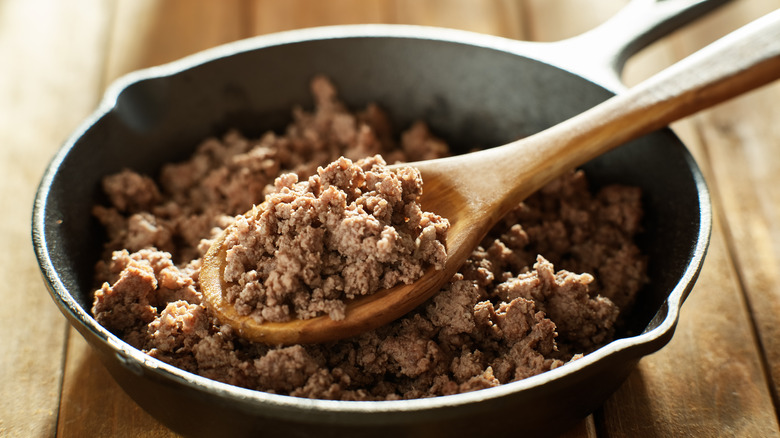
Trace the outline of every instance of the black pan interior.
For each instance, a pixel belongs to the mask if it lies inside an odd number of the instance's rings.
[[[399,131],[418,118],[424,120],[458,151],[495,146],[532,133],[570,117],[608,98],[613,93],[574,75],[513,53],[460,43],[400,37],[355,37],[293,43],[253,50],[187,68],[179,73],[144,79],[127,86],[117,97],[116,105],[77,138],[57,170],[46,197],[44,231],[48,253],[63,284],[85,310],[91,309],[94,263],[99,259],[102,235],[89,210],[100,198],[99,181],[103,176],[127,167],[154,175],[163,163],[187,157],[202,138],[236,127],[251,137],[284,126],[294,105],[312,106],[307,84],[314,74],[326,74],[335,82],[343,99],[355,109],[375,101],[388,110]],[[698,170],[682,143],[666,129],[629,144],[584,166],[595,186],[616,182],[637,185],[644,189],[647,214],[641,244],[650,257],[651,283],[644,291],[624,335],[644,330],[690,263],[700,226]]]

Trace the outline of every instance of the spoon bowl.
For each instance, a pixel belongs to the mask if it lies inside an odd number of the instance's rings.
[[[421,278],[411,284],[403,284],[348,302],[344,320],[334,320],[326,316],[271,323],[259,323],[250,317],[240,316],[232,305],[224,299],[225,236],[231,232],[230,226],[218,238],[204,258],[201,274],[201,285],[206,303],[223,324],[228,324],[249,340],[277,345],[331,341],[353,336],[389,323],[407,313],[430,298],[451,278],[486,234],[511,208],[558,176],[620,145],[661,128],[677,120],[780,78],[780,9],[727,36],[627,91],[614,97],[591,109],[535,135],[495,148],[447,158],[406,164],[420,170],[424,183],[421,208],[449,219],[451,225],[446,241],[448,259],[443,270],[428,269]]]

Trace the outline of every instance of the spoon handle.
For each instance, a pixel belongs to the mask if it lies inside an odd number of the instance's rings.
[[[462,158],[461,165],[472,166],[479,162],[482,169],[472,169],[482,175],[493,176],[477,183],[482,186],[474,193],[487,193],[487,199],[480,200],[482,205],[500,204],[496,213],[499,217],[523,199],[568,169],[574,168],[620,145],[661,128],[675,121],[780,78],[780,10],[776,10],[730,34],[632,88],[583,113],[540,133],[501,147],[485,150],[486,160]],[[495,190],[498,182],[507,189]]]
[[[607,150],[665,126],[673,122],[780,78],[780,10],[777,10],[732,33],[664,70],[640,84],[598,106],[551,129],[544,135],[552,137],[568,131],[569,142],[578,145],[584,156],[578,160],[586,161]]]

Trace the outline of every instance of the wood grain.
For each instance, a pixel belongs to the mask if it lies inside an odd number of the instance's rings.
[[[179,435],[162,425],[130,399],[113,379],[83,338],[73,329],[68,340],[68,351],[65,368],[57,428],[57,437],[85,437],[90,436],[123,438],[146,437],[150,438],[175,437]]]
[[[588,0],[568,0],[552,1],[544,0],[526,0],[524,3],[527,16],[533,17],[527,21],[528,39],[541,42],[558,41],[578,35],[596,27],[611,17],[627,4],[627,0],[602,0],[596,5]]]
[[[6,211],[0,229],[3,249],[0,253],[0,291],[3,303],[0,307],[0,332],[4,333],[0,346],[0,436],[53,436],[56,427],[67,324],[50,299],[42,282],[30,241],[30,220],[34,193],[48,160],[68,134],[93,108],[97,101],[105,52],[104,38],[107,28],[108,6],[100,1],[78,0],[67,5],[55,0],[10,0],[0,2],[0,113],[0,202]],[[70,26],[74,22],[81,23],[76,27]]]
[[[670,344],[659,352],[643,359],[624,385],[605,405],[602,413],[597,416],[597,424],[600,432],[609,436],[624,437],[645,436],[668,437],[691,436],[778,436],[776,419],[759,359],[759,352],[754,340],[734,270],[724,243],[722,229],[719,221],[715,228],[711,245],[700,279],[683,307],[678,328]]]
[[[308,27],[365,23],[387,23],[391,16],[391,0],[334,0],[325,2],[316,0],[289,0],[285,1],[267,0],[252,0],[250,4],[251,30],[256,34],[261,34]]]
[[[736,178],[721,179],[722,172],[711,167],[710,155],[720,147],[713,137],[720,137],[720,130],[741,129],[743,121],[734,105],[750,96],[767,94],[769,90],[763,89],[674,125],[675,130],[692,151],[710,184],[716,217],[711,246],[699,280],[683,309],[679,327],[672,342],[660,352],[641,361],[637,370],[623,387],[605,406],[603,416],[598,417],[599,430],[611,436],[652,436],[670,437],[693,433],[699,436],[779,436],[776,413],[762,361],[765,351],[757,342],[751,323],[753,316],[743,293],[739,272],[733,262],[727,224],[734,219],[731,212],[725,215],[721,186],[739,182]],[[652,47],[627,65],[626,81],[633,84],[723,35],[771,10],[755,11],[756,2],[745,2],[731,5]],[[733,120],[724,124],[712,124],[711,115],[725,110]]]
[[[605,20],[625,4],[626,0],[479,0],[229,0],[219,3],[206,0],[76,0],[66,3],[49,0],[0,0],[0,201],[11,209],[0,226],[4,248],[0,253],[0,328],[6,337],[0,344],[0,436],[138,436],[161,437],[175,436],[122,393],[80,337],[70,329],[44,289],[30,245],[29,226],[33,193],[47,162],[64,138],[94,107],[107,83],[128,71],[174,60],[199,50],[242,37],[299,27],[368,22],[420,24],[451,27],[522,39],[555,40],[578,34]],[[642,360],[625,385],[596,414],[567,433],[566,437],[779,436],[777,411],[780,374],[780,230],[780,155],[777,151],[780,85],[773,85],[673,126],[701,165],[710,184],[717,217],[712,246],[699,281],[682,312],[679,328],[672,342],[660,352]],[[718,13],[654,45],[628,63],[625,78],[633,84],[719,36],[779,6],[779,0],[738,0]]]
[[[695,434],[699,436],[777,436],[777,421],[761,370],[761,350],[756,344],[750,326],[750,314],[745,305],[724,241],[725,237],[721,227],[716,227],[711,248],[701,278],[683,309],[680,326],[671,344],[659,353],[641,361],[637,370],[597,416],[598,435],[617,436],[677,436]],[[629,62],[626,77],[628,84],[634,84],[740,25],[730,18],[731,28],[720,27],[717,35],[701,36],[701,24],[681,31],[674,40],[667,38]],[[697,138],[695,126],[689,121],[675,124],[675,130],[687,133],[682,139],[690,146]],[[715,17],[733,17],[733,8],[716,13]],[[698,157],[706,153],[702,150],[707,145],[694,144]],[[562,34],[538,38],[552,40],[570,35]],[[682,42],[697,41],[681,50]],[[698,40],[692,36],[699,32]],[[738,23],[748,23],[749,18]],[[721,354],[711,354],[716,349]],[[762,14],[753,14],[752,19]]]
[[[718,198],[719,213],[724,217],[724,231],[726,242],[737,267],[738,276],[762,353],[776,410],[780,410],[780,286],[780,186],[776,180],[780,169],[780,154],[776,148],[780,132],[777,122],[780,118],[780,108],[776,105],[780,94],[780,84],[773,84],[757,92],[748,94],[706,113],[695,119],[702,141],[706,162],[712,173],[719,176],[712,184]],[[752,1],[738,9],[734,7],[700,25],[697,32],[677,44],[678,53],[686,53],[692,46],[711,39],[712,35],[731,29],[735,22],[746,22],[780,8],[780,1],[766,2]]]
[[[469,0],[439,0],[435,1],[395,0],[393,3],[396,19],[398,23],[452,28],[495,35],[515,39],[526,39],[525,19],[523,13],[522,2],[510,0],[488,0],[476,2]]]
[[[128,72],[172,61],[212,46],[248,36],[245,21],[246,12],[243,1],[212,2],[208,1],[120,1],[108,16],[113,25],[108,35],[108,56],[103,60],[101,67],[107,83]],[[135,404],[110,377],[89,347],[77,333],[72,332],[68,340],[68,353],[64,363],[65,372],[60,405],[60,416],[57,432],[62,437],[100,436],[152,437],[176,436]]]
[[[169,62],[210,47],[249,36],[249,20],[244,0],[227,0],[216,2],[209,0],[116,0],[116,10],[112,18],[112,30],[109,42],[109,56],[106,62],[106,77],[110,81],[127,72]]]

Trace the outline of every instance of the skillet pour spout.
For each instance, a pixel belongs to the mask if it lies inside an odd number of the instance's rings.
[[[558,43],[534,44],[466,32],[412,26],[362,25],[299,30],[263,36],[218,47],[179,61],[128,75],[111,86],[96,112],[64,143],[40,183],[33,214],[33,241],[43,277],[55,303],[90,344],[117,381],[136,402],[170,428],[190,436],[240,435],[335,436],[483,435],[510,436],[515,433],[494,422],[484,424],[484,416],[522,418],[526,433],[537,436],[561,431],[599,407],[618,388],[640,358],[663,347],[673,334],[680,308],[697,277],[707,246],[712,223],[708,190],[696,163],[680,140],[669,129],[661,129],[583,165],[596,188],[614,182],[642,187],[647,213],[641,245],[651,261],[648,272],[653,281],[642,293],[619,340],[570,364],[525,380],[472,393],[417,400],[369,402],[310,400],[246,390],[188,373],[144,354],[99,325],[91,315],[94,267],[103,247],[90,214],[101,179],[126,167],[153,174],[164,164],[188,156],[199,140],[233,127],[252,135],[283,127],[292,103],[312,104],[305,87],[312,76],[321,74],[333,79],[350,107],[379,101],[400,128],[422,118],[461,153],[476,146],[487,147],[503,144],[553,126],[611,97],[622,86],[614,81],[616,63],[581,70],[556,57],[569,45],[579,51],[590,36]],[[626,43],[617,56],[593,57],[594,62],[624,58],[648,42],[641,38],[658,38],[724,1],[635,0],[622,18],[635,14],[644,16],[641,32],[620,33],[615,23],[593,33]]]

